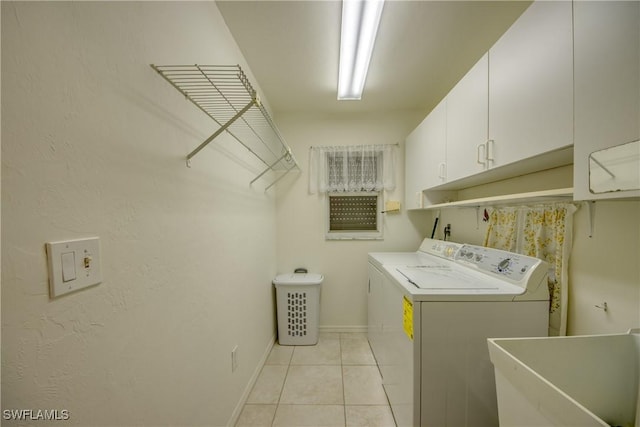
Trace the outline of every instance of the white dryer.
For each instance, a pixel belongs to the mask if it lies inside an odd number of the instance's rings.
[[[417,252],[401,253],[369,253],[369,340],[383,378],[383,384],[398,426],[454,426],[499,426],[493,366],[489,360],[486,338],[537,336],[546,336],[548,332],[549,295],[547,281],[548,265],[539,259],[479,246],[425,239]]]

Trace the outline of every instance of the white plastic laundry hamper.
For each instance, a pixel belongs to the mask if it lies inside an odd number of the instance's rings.
[[[276,288],[278,331],[278,340],[280,345],[315,345],[318,341],[320,293],[320,287],[324,278],[322,274],[299,273],[277,275],[273,282]]]

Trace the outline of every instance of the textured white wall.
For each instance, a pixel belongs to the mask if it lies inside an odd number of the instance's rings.
[[[272,279],[276,272],[274,192],[263,193],[264,182],[248,185],[261,168],[242,147],[224,136],[194,158],[191,170],[185,167],[184,156],[218,127],[152,70],[148,64],[245,64],[214,2],[2,2],[2,409],[67,409],[71,419],[58,425],[226,425],[275,333]],[[96,235],[101,237],[103,284],[50,301],[48,294],[45,242]],[[238,344],[239,369],[232,374],[230,350]]]
[[[574,246],[570,266],[570,290],[568,320],[568,333],[573,335],[601,333],[621,333],[630,328],[640,328],[640,201],[598,201],[596,205],[593,223],[594,229],[593,237],[589,238],[589,218],[587,206],[581,206],[574,219]],[[606,312],[594,306],[606,301],[610,310]]]
[[[284,114],[277,117],[282,133],[295,152],[303,170],[298,177],[291,176],[283,179],[278,187],[277,212],[278,272],[291,272],[297,267],[307,267],[310,271],[325,274],[325,280],[322,286],[320,327],[335,330],[356,330],[367,326],[367,252],[396,251],[415,251],[419,245],[421,236],[424,232],[426,213],[408,214],[403,205],[400,214],[393,213],[384,215],[384,241],[347,241],[325,240],[325,196],[308,193],[308,168],[309,150],[311,146],[401,143],[399,147],[396,175],[397,186],[393,192],[385,192],[385,200],[398,200],[403,202],[404,186],[404,138],[419,121],[421,113],[404,111],[375,114],[324,116],[301,114]]]

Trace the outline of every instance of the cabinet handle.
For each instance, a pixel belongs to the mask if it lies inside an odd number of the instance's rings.
[[[484,143],[483,144],[479,144],[477,147],[477,163],[479,164],[486,165],[486,147]],[[481,156],[481,152],[482,150],[482,154]]]
[[[439,164],[438,175],[439,178],[443,181],[447,180],[446,179],[446,163],[443,162]]]
[[[486,158],[488,163],[488,161],[494,161],[494,140],[488,140],[486,144],[487,148],[486,147],[487,154]]]

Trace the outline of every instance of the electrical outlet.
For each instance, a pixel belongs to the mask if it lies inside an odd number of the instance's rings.
[[[235,372],[238,366],[238,359],[237,355],[238,347],[237,345],[232,349],[231,354],[231,366],[232,372]]]

